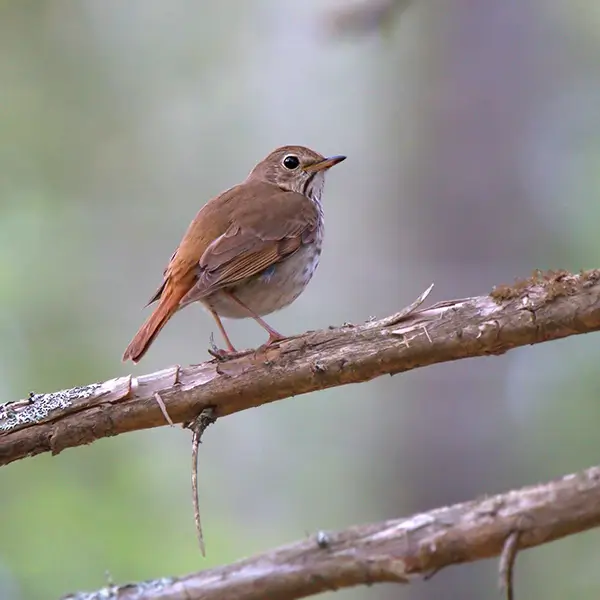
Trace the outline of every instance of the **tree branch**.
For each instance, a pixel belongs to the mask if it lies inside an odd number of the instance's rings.
[[[517,532],[519,549],[540,545],[600,525],[600,466],[552,482],[469,502],[442,508],[403,519],[355,527],[332,534],[320,533],[305,540],[229,565],[200,572],[180,578],[167,578],[136,584],[110,587],[92,594],[80,593],[67,597],[63,600],[90,600],[101,598],[120,600],[212,600],[293,600],[326,591],[363,584],[368,585],[379,582],[409,582],[420,577],[428,577],[444,567],[501,555],[507,539]]]
[[[288,339],[264,352],[250,352],[240,357],[225,361],[214,360],[186,368],[174,367],[139,377],[126,376],[104,382],[48,394],[33,394],[27,399],[0,405],[0,465],[48,451],[57,454],[66,448],[87,444],[104,437],[167,424],[161,406],[163,401],[173,422],[189,422],[210,405],[216,418],[288,397],[326,388],[367,381],[384,374],[394,374],[437,363],[471,357],[501,354],[517,347],[600,330],[600,270],[594,270],[575,275],[564,272],[535,272],[531,278],[496,288],[490,295],[443,302],[408,314],[403,313],[357,326],[349,324]]]

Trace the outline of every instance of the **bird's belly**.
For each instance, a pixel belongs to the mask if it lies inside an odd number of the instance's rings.
[[[245,305],[260,316],[264,316],[288,306],[301,294],[311,279],[319,263],[320,249],[315,243],[301,248],[297,252],[280,262],[270,267],[258,275],[238,285],[227,289],[234,294]],[[248,313],[228,295],[220,291],[202,299],[204,304],[222,317],[231,318],[249,318]]]

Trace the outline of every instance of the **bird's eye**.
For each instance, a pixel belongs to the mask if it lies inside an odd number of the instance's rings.
[[[283,160],[282,163],[285,168],[289,170],[295,170],[300,165],[300,161],[298,157],[294,155],[286,155]]]

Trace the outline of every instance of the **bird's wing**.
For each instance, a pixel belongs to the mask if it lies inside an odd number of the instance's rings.
[[[238,283],[265,270],[314,240],[319,218],[318,210],[314,203],[302,194],[286,191],[267,183],[258,182],[244,184],[245,202],[239,203],[239,186],[234,187],[207,203],[193,221],[165,270],[163,282],[151,299],[149,304],[159,299],[170,282],[185,282],[195,299],[208,295],[219,289]],[[268,206],[257,210],[256,196],[269,199]]]
[[[261,211],[252,210],[253,203],[251,200],[235,214],[227,231],[212,242],[199,260],[200,273],[194,288],[194,296],[203,296],[208,295],[221,288],[236,284],[256,275],[294,253],[304,244],[311,243],[315,238],[319,217],[319,213],[314,203],[301,194],[279,190],[274,193],[271,188],[268,207]]]

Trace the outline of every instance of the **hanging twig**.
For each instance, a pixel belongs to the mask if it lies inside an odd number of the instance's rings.
[[[198,451],[202,436],[207,427],[216,421],[213,407],[208,407],[203,409],[196,419],[184,426],[193,431],[192,444],[192,469],[191,473],[192,493],[192,497],[196,529],[200,550],[203,556],[206,556],[204,539],[201,522],[200,514],[198,484],[197,476],[198,470]]]

